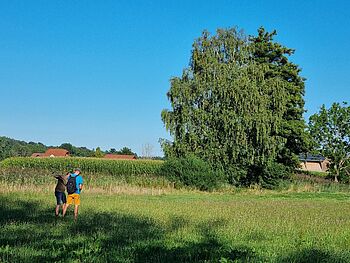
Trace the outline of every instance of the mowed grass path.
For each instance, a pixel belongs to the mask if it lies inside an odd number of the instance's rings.
[[[0,262],[151,262],[350,262],[350,194],[265,194],[261,195],[251,194],[215,194],[183,193],[157,196],[141,195],[116,195],[83,193],[81,211],[78,222],[74,224],[71,209],[67,218],[55,219],[53,215],[54,201],[54,194],[27,192],[0,194]]]

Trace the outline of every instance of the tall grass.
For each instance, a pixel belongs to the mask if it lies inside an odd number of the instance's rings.
[[[129,193],[133,194],[150,193],[157,193],[171,192],[174,188],[173,184],[165,178],[161,176],[140,174],[141,175],[113,175],[102,173],[84,173],[82,174],[84,181],[84,191],[98,193]],[[55,175],[60,174],[59,172],[52,172],[44,169],[28,168],[18,168],[14,167],[8,168],[0,167],[0,192],[15,192],[19,191],[52,192],[56,183]]]
[[[0,262],[233,262],[350,262],[350,206],[348,200],[335,197],[316,198],[317,194],[305,198],[298,195],[294,198],[294,194],[280,197],[272,196],[258,197],[254,195],[239,196],[210,194],[183,194],[155,196],[98,195],[83,193],[78,223],[73,223],[72,210],[68,211],[67,218],[55,218],[53,214],[54,196],[43,193],[12,193],[0,195]]]
[[[67,158],[41,158],[19,157],[5,159],[0,163],[0,167],[7,168],[25,168],[40,169],[55,172],[60,172],[72,170],[74,168],[79,167],[84,173],[103,173],[113,175],[157,175],[161,166],[164,161],[150,160],[108,160],[96,158],[75,158],[71,157]]]
[[[7,159],[0,163],[0,191],[21,191],[25,190],[46,191],[52,191],[55,183],[54,175],[64,174],[76,167],[81,168],[84,181],[84,187],[86,191],[116,193],[129,191],[133,193],[156,192],[161,192],[170,190],[173,188],[171,183],[163,177],[158,174],[163,161],[147,160],[107,160],[95,158],[34,158],[16,157]]]

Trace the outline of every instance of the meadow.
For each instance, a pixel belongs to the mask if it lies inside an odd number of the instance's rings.
[[[189,193],[185,192],[159,195],[122,195],[99,194],[85,192],[82,197],[81,213],[77,222],[73,223],[72,210],[66,218],[54,218],[53,213],[54,199],[52,193],[38,192],[1,193],[0,212],[0,261],[5,262],[190,262],[350,262],[350,207],[348,194],[311,193],[277,194],[238,194],[234,195],[213,193]]]
[[[86,184],[82,196],[82,204],[78,220],[74,222],[71,209],[66,218],[55,218],[54,213],[55,200],[53,192],[55,182],[50,173],[29,168],[13,169],[2,167],[0,173],[0,262],[350,262],[350,192],[348,187],[326,186],[307,184],[291,186],[280,190],[265,190],[257,188],[245,189],[224,189],[210,193],[187,189],[174,189],[169,182],[154,175],[141,175],[115,176],[99,173],[85,173]]]

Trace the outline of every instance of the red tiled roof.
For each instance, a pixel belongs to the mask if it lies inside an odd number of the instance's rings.
[[[136,159],[136,156],[134,155],[128,155],[112,154],[106,154],[104,157],[104,158],[109,159],[127,160],[132,160]]]
[[[69,156],[69,152],[67,150],[58,148],[52,148],[48,149],[42,156],[45,157],[55,156],[56,157],[62,157]]]

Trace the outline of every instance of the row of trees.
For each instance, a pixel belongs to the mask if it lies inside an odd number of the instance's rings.
[[[0,136],[0,160],[2,160],[10,157],[21,156],[30,156],[34,153],[41,153],[45,152],[49,148],[57,148],[54,146],[47,146],[41,143],[29,142],[22,141]],[[69,143],[64,143],[57,147],[58,148],[66,149],[72,156],[81,157],[101,157],[107,153],[121,154],[130,155],[137,155],[130,148],[126,147],[121,148],[119,151],[112,147],[109,151],[102,151],[98,146],[95,151],[95,149],[89,149],[86,147],[76,147]]]
[[[9,157],[16,156],[30,156],[32,153],[37,152],[45,152],[47,148],[48,147],[41,143],[30,142],[28,143],[23,141],[11,139],[11,138],[1,136],[0,139],[0,160],[2,160]]]
[[[161,140],[166,157],[180,157],[194,155],[210,163],[214,168],[225,170],[237,184],[260,182],[264,177],[264,171],[279,170],[282,164],[288,171],[299,166],[298,155],[316,149],[328,157],[330,152],[324,148],[324,141],[320,141],[316,132],[320,130],[316,115],[310,119],[310,130],[303,119],[304,106],[305,79],[300,75],[301,71],[300,67],[288,59],[295,51],[274,41],[276,31],[268,32],[263,28],[259,28],[257,36],[248,36],[234,28],[217,30],[216,35],[211,35],[206,31],[194,42],[189,66],[183,70],[182,76],[171,78],[171,86],[167,96],[171,104],[171,109],[163,110],[161,116],[166,128],[174,138],[173,142]],[[345,116],[340,122],[348,121]],[[345,148],[342,152],[350,152]]]
[[[93,157],[94,155],[94,150],[91,150],[85,147],[78,147],[71,145],[73,144],[68,143],[64,143],[60,145],[59,148],[66,149],[72,156],[83,157]]]
[[[99,148],[101,147],[97,147],[95,151],[93,156],[98,158],[102,158],[105,154],[114,154],[129,155],[133,155],[137,156],[137,154],[133,152],[130,148],[126,147],[121,148],[118,152],[115,148],[112,148],[108,151],[103,151]]]
[[[85,147],[76,147],[69,143],[64,143],[59,146],[59,148],[67,149],[65,150],[69,151],[72,156],[83,157],[96,157],[100,158],[109,153],[112,154],[134,155],[137,155],[130,148],[126,147],[121,148],[119,151],[114,148],[110,148],[112,149],[106,151],[102,151],[100,147],[91,150]]]

